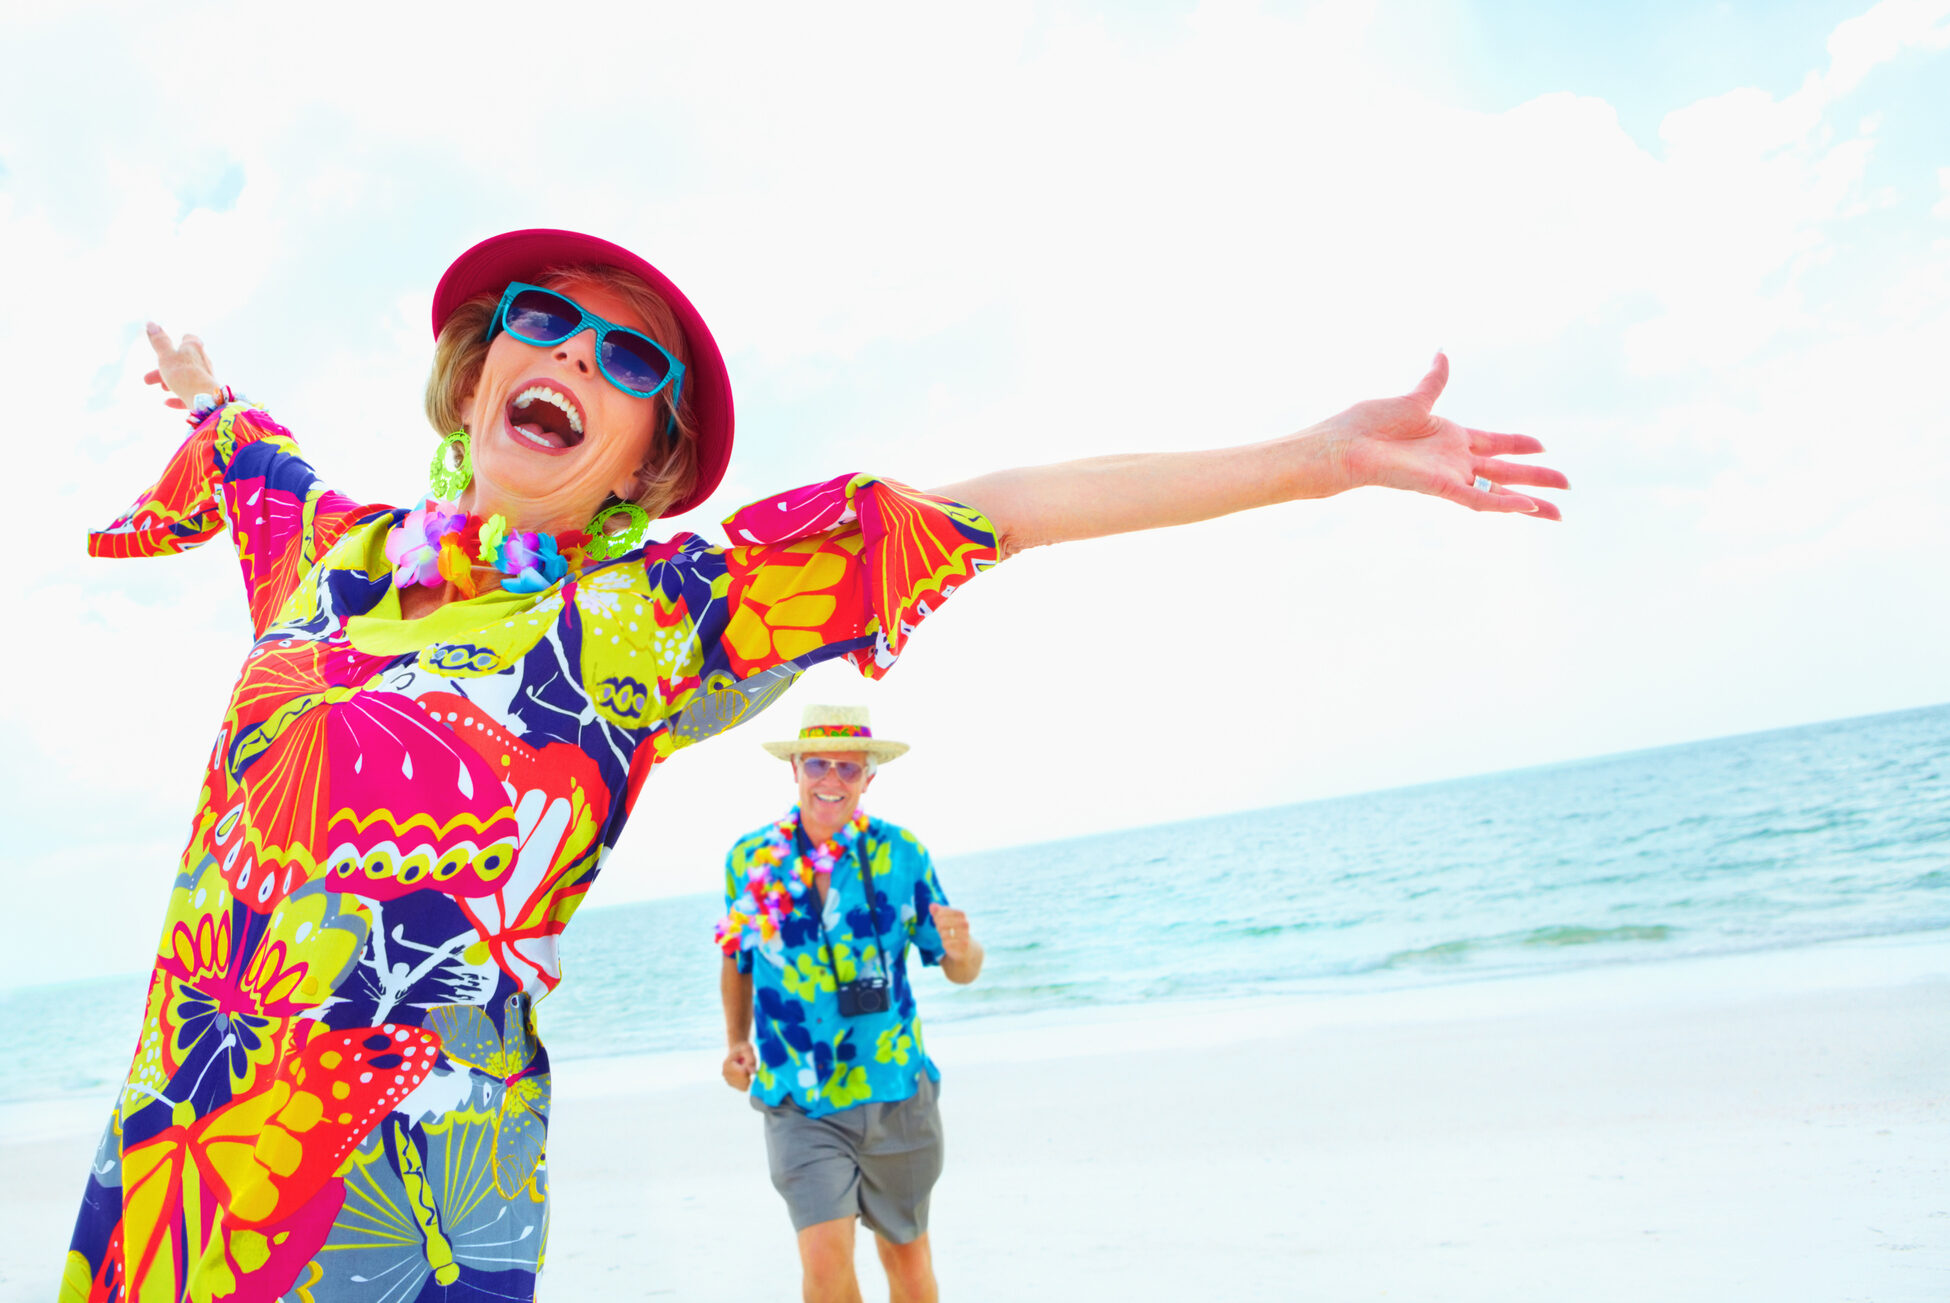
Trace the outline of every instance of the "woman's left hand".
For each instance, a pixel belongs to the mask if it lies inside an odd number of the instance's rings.
[[[1445,499],[1478,511],[1532,513],[1543,519],[1561,520],[1559,509],[1550,501],[1510,490],[1509,485],[1569,489],[1567,477],[1550,467],[1505,461],[1502,457],[1543,452],[1543,445],[1532,437],[1469,428],[1432,412],[1450,374],[1447,356],[1438,352],[1431,367],[1413,391],[1400,397],[1363,401],[1323,423],[1316,432],[1326,436],[1347,488],[1371,485],[1416,491]],[[1479,477],[1492,482],[1488,491],[1473,487]]]

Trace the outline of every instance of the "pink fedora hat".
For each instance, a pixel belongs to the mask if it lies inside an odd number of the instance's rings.
[[[730,382],[721,354],[701,315],[677,286],[647,261],[616,244],[588,235],[562,230],[537,228],[508,232],[482,241],[458,256],[442,277],[433,296],[432,323],[436,337],[449,316],[467,299],[484,292],[500,293],[512,280],[535,281],[548,268],[570,264],[594,264],[618,267],[639,277],[667,301],[684,331],[688,362],[684,396],[693,414],[698,443],[698,476],[693,491],[663,514],[672,516],[690,510],[709,497],[724,476],[733,445],[734,414]]]

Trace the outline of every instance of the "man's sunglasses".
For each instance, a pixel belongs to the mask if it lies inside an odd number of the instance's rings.
[[[617,389],[636,397],[651,397],[669,385],[672,411],[680,401],[685,366],[653,339],[640,332],[605,321],[561,293],[528,283],[512,282],[505,290],[486,334],[489,341],[501,330],[528,344],[545,347],[561,344],[587,328],[596,334],[596,356],[601,372]]]
[[[849,784],[857,781],[865,771],[864,765],[858,762],[828,759],[824,756],[801,756],[800,763],[802,771],[808,779],[815,781],[822,779],[829,771],[835,772],[842,782]]]

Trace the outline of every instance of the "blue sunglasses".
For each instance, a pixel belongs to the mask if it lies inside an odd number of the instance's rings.
[[[651,397],[669,385],[672,415],[680,402],[685,367],[662,346],[641,332],[605,321],[560,292],[521,282],[509,283],[492,318],[486,338],[490,340],[503,329],[520,341],[545,348],[561,344],[587,328],[595,333],[598,365],[605,378],[618,389],[633,396]]]

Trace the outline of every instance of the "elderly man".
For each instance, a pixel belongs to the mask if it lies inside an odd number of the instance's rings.
[[[793,765],[799,804],[785,818],[739,839],[727,858],[727,914],[716,935],[725,955],[721,984],[728,1043],[722,1076],[763,1113],[771,1178],[786,1202],[797,1235],[807,1303],[860,1303],[854,1264],[854,1218],[873,1229],[893,1303],[933,1303],[937,1296],[927,1232],[929,1195],[942,1167],[943,1142],[937,1104],[938,1070],[927,1055],[906,968],[909,944],[957,984],[976,980],[985,956],[963,912],[949,907],[928,855],[910,832],[858,810],[878,765],[905,753],[907,744],[873,738],[864,707],[809,706],[798,738],[763,745]]]

